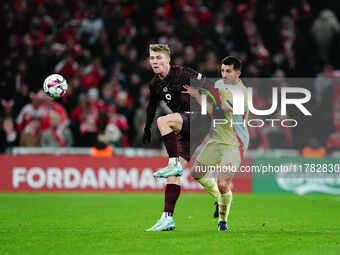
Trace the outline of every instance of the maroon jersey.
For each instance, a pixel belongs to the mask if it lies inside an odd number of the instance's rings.
[[[190,100],[190,94],[180,93],[185,90],[183,87],[184,84],[190,85],[190,79],[201,79],[202,75],[190,68],[179,66],[171,66],[169,73],[163,80],[157,75],[152,79],[149,86],[150,92],[150,100],[147,109],[147,116],[146,127],[150,127],[155,115],[156,109],[160,101],[161,100],[165,101],[169,108],[174,112],[180,113],[188,111],[193,111],[200,108],[194,99]]]

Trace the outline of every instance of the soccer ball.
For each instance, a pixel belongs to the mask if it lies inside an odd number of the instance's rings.
[[[66,92],[68,87],[66,79],[61,75],[57,74],[51,74],[44,80],[43,89],[45,93],[49,96],[53,98],[59,98],[63,96]]]

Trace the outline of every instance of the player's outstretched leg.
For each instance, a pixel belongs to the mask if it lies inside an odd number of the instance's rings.
[[[164,209],[161,217],[154,226],[146,230],[149,231],[167,231],[174,230],[175,228],[175,224],[173,218],[174,208],[180,194],[180,185],[172,183],[166,185],[165,190]],[[179,177],[169,177],[172,178],[178,178],[179,180]]]
[[[197,157],[196,161],[191,169],[191,176],[198,181],[209,194],[218,202],[221,195],[214,177],[211,175],[214,174],[210,171],[216,170],[216,166],[220,163],[221,159],[220,147],[215,143],[211,141],[204,145],[204,146]],[[215,203],[214,219],[218,217],[218,207]]]
[[[154,226],[146,230],[149,231],[167,231],[172,230],[175,228],[175,224],[173,218],[176,203],[180,195],[181,190],[180,185],[180,177],[170,176],[172,177],[167,178],[167,184],[165,188],[164,207],[163,212],[161,217]],[[184,159],[180,157],[181,163],[184,167],[187,165],[187,161]]]
[[[197,161],[193,164],[193,165],[191,169],[191,175],[196,181],[200,183],[203,187],[215,200],[215,210],[213,215],[214,219],[218,217],[218,204],[217,202],[220,198],[220,194],[217,183],[216,182],[212,175],[210,174],[208,170],[208,166]]]
[[[217,183],[218,181],[218,188],[221,194],[220,198],[218,199],[219,211],[218,231],[228,231],[228,227],[227,223],[232,200],[231,183],[232,177],[228,177],[230,178],[218,178]]]
[[[181,131],[183,121],[181,115],[178,113],[172,113],[174,114],[169,114],[165,116],[159,117],[157,120],[157,124],[159,129],[165,146],[168,153],[169,157],[168,165],[165,167],[160,169],[156,172],[154,174],[155,177],[164,178],[171,176],[181,176],[183,173],[183,168],[179,159],[179,153],[178,149],[177,140],[178,139],[176,134]]]

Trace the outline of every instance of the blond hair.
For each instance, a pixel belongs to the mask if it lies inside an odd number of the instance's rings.
[[[149,47],[149,51],[160,52],[165,54],[169,56],[170,56],[170,49],[168,45],[166,44],[150,44]]]

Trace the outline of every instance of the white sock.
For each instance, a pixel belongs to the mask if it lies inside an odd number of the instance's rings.
[[[169,158],[168,165],[179,166],[181,165],[179,158],[180,157],[171,157],[173,158]]]
[[[162,219],[167,218],[165,219],[170,219],[170,221],[173,217],[174,216],[170,216],[168,212],[163,212],[161,218]]]
[[[231,205],[232,199],[232,194],[231,190],[223,195],[222,193],[218,201],[219,207],[219,221],[226,221],[227,223],[228,219],[229,213]]]
[[[207,192],[217,200],[219,199],[220,195],[220,193],[217,184],[215,180],[211,175],[207,174],[201,178],[197,180],[204,188]]]

